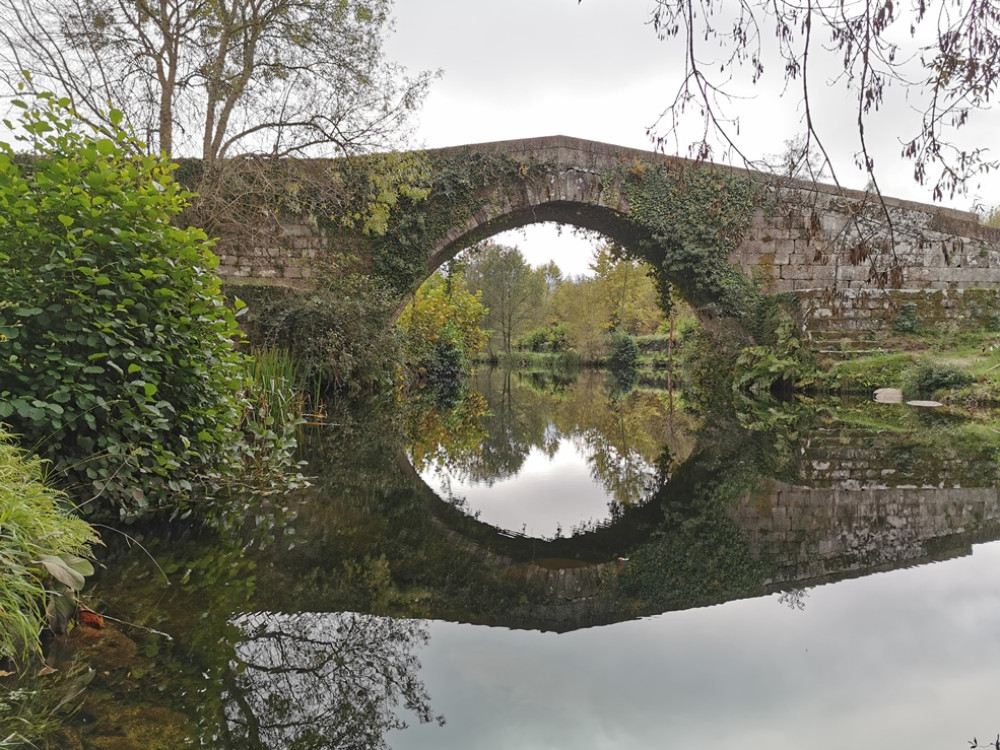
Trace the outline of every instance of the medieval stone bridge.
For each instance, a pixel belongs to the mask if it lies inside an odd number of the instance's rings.
[[[706,174],[718,183],[718,206],[705,209],[718,219],[695,244],[725,235],[732,243],[719,242],[729,266],[759,275],[767,292],[797,292],[816,325],[835,318],[841,327],[870,327],[871,318],[898,313],[900,297],[919,306],[924,317],[985,319],[995,315],[1000,287],[1000,231],[982,225],[973,213],[868,194],[832,186],[694,162],[644,151],[560,136],[462,146],[426,152],[433,169],[429,204],[451,201],[443,222],[430,228],[425,221],[415,231],[389,222],[396,246],[345,231],[319,231],[311,221],[288,221],[278,247],[235,246],[219,243],[220,273],[229,282],[308,285],[312,262],[345,243],[361,254],[389,256],[388,264],[396,262],[405,246],[410,267],[401,284],[413,289],[440,265],[474,244],[499,232],[539,222],[557,222],[600,232],[635,254],[657,264],[673,253],[689,251],[691,247],[672,242],[674,204],[667,196],[656,208],[659,224],[642,218],[636,204],[648,197],[636,189],[653,173]],[[435,188],[433,170],[449,159],[467,169],[465,183],[474,183],[474,198],[457,211],[449,188]],[[718,218],[728,196],[743,180],[754,184],[758,198],[741,226],[733,226],[727,217]],[[689,300],[699,292],[698,281],[669,278]],[[495,160],[499,155],[517,169],[497,170]],[[694,299],[695,307],[704,308],[708,299]],[[966,296],[968,289],[987,290]],[[890,287],[897,301],[888,302]]]

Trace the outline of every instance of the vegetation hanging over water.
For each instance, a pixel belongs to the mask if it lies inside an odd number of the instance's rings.
[[[98,542],[97,534],[68,509],[65,496],[48,486],[43,477],[43,463],[14,445],[10,436],[0,428],[0,673],[7,659],[13,659],[19,670],[36,669],[41,657],[39,637],[47,619],[51,625],[63,624],[76,612],[76,592],[83,588],[85,576],[94,572],[89,562],[92,546]]]

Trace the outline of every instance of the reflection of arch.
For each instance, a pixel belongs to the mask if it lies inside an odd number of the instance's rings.
[[[428,509],[445,533],[459,536],[468,543],[516,563],[525,563],[549,559],[571,560],[592,564],[614,561],[638,541],[642,541],[659,526],[663,518],[663,510],[659,503],[651,500],[623,510],[622,515],[606,525],[573,536],[547,540],[521,536],[495,527],[469,516],[441,497],[428,485],[410,463],[403,450],[397,453],[397,464],[411,479],[428,504]]]
[[[691,503],[692,489],[716,485],[722,467],[753,463],[747,443],[736,443],[718,452],[718,446],[695,450],[645,504],[630,509],[610,525],[572,537],[548,541],[516,537],[469,517],[434,493],[400,452],[397,457],[402,469],[412,477],[439,529],[458,542],[509,562],[508,575],[546,584],[550,602],[488,618],[491,623],[509,627],[570,630],[774,592],[808,587],[969,554],[972,544],[1000,538],[1000,492],[995,488],[888,487],[852,490],[835,487],[809,488],[765,480],[758,493],[759,476],[745,466],[736,473],[751,472],[741,500],[723,513],[746,545],[747,560],[759,565],[761,575],[746,588],[705,595],[688,601],[621,598],[606,584],[662,541]],[[632,554],[632,561],[618,563],[618,554]]]

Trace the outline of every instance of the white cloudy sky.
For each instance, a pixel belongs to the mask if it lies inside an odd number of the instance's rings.
[[[660,41],[648,23],[652,0],[513,0],[473,3],[464,0],[395,0],[396,30],[387,47],[389,56],[413,70],[443,70],[443,77],[433,85],[420,117],[416,144],[432,147],[550,135],[566,135],[637,148],[652,148],[646,133],[675,92],[682,63],[674,41]],[[741,121],[740,145],[751,159],[780,153],[801,126],[797,96],[779,97],[781,68],[772,60],[764,87],[735,84],[747,97],[737,106]],[[900,92],[890,92],[894,104],[868,126],[882,189],[888,195],[931,203],[931,188],[918,186],[912,179],[912,165],[899,157],[899,138],[920,124]],[[823,135],[836,158],[840,180],[849,187],[863,188],[868,179],[851,165],[857,143],[853,107],[824,77],[816,74],[811,99]],[[512,239],[539,263],[554,257],[566,271],[578,272],[587,265],[568,232],[559,239],[550,231]],[[995,179],[971,187],[969,192],[944,203],[967,210],[977,201],[990,205],[1000,203],[1000,186]],[[981,145],[1000,131],[1000,116],[991,112],[966,132]]]

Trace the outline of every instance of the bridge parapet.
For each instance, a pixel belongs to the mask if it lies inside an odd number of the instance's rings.
[[[900,306],[883,288],[926,292],[919,302],[930,306],[937,317],[961,316],[961,289],[1000,288],[1000,230],[982,225],[972,213],[842,189],[835,186],[779,178],[775,176],[562,136],[555,136],[453,147],[426,152],[433,157],[472,157],[498,154],[532,167],[523,179],[497,183],[473,211],[440,230],[409,242],[423,253],[422,271],[426,276],[465,247],[501,231],[543,221],[556,221],[602,232],[626,245],[649,227],[638,230],[621,175],[659,165],[674,171],[703,170],[723,176],[742,175],[762,187],[765,196],[728,261],[745,272],[762,274],[768,292],[795,292],[804,298],[814,327],[829,326],[841,318],[851,320],[840,328],[855,328],[859,322],[896,316]],[[220,274],[227,280],[307,286],[313,264],[333,247],[347,245],[355,256],[371,256],[377,243],[350,230],[320,229],[316,223],[288,216],[280,240],[265,248],[220,241]]]

